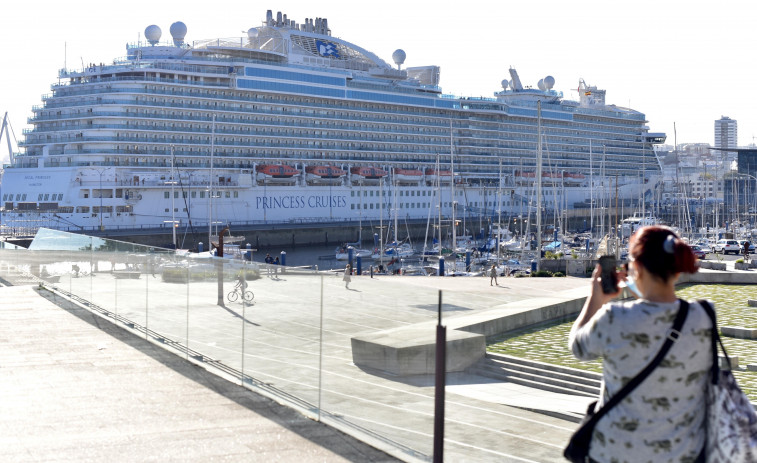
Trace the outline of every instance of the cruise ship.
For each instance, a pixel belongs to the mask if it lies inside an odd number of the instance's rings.
[[[171,41],[161,41],[162,30],[154,24],[144,30],[145,41],[126,45],[126,58],[59,71],[58,80],[28,120],[30,125],[2,175],[0,213],[3,226],[15,228],[42,227],[71,230],[204,226],[215,224],[320,223],[476,215],[524,215],[534,210],[537,185],[541,185],[544,210],[560,210],[584,207],[604,194],[632,202],[650,194],[661,170],[653,146],[666,140],[663,133],[650,133],[643,112],[605,103],[605,92],[579,79],[577,102],[554,90],[555,79],[547,75],[534,86],[523,85],[515,68],[506,69],[491,98],[461,98],[441,92],[439,66],[404,67],[405,51],[395,50],[391,65],[368,50],[333,35],[327,18],[309,18],[300,23],[269,10],[260,26],[250,28],[243,37],[186,41],[187,27],[181,21],[170,25]]]

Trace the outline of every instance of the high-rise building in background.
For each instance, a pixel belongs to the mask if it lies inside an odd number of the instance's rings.
[[[722,149],[731,148],[737,148],[738,142],[737,125],[737,121],[723,115],[720,119],[715,121],[714,128],[714,147]],[[727,152],[723,151],[724,155],[730,160],[735,160],[736,152]]]

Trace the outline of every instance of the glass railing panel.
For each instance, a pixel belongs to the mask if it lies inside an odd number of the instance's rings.
[[[233,304],[226,299],[234,286],[236,265],[232,265],[230,259],[213,258],[206,255],[204,258],[190,257],[172,266],[163,269],[162,278],[164,282],[177,288],[176,292],[186,291],[186,296],[180,296],[187,304],[184,339],[188,344],[190,355],[201,361],[210,362],[219,362],[224,370],[239,379],[242,362],[242,303]]]
[[[244,318],[244,373],[248,385],[278,395],[303,412],[314,416],[318,398],[319,361],[318,348],[320,338],[321,276],[312,270],[274,265],[252,263],[247,268],[258,269],[247,273],[258,274],[259,278],[249,282],[249,287],[254,293],[253,305],[243,308],[238,301],[229,305],[236,310],[247,309],[240,313]]]
[[[403,459],[432,454],[434,396],[433,383],[435,322],[437,315],[438,292],[429,286],[405,282],[410,280],[430,278],[423,276],[370,275],[370,269],[361,276],[353,275],[348,288],[342,271],[325,277],[323,293],[324,307],[323,325],[321,409],[322,420],[329,424],[346,427],[389,443],[403,454]],[[423,270],[406,265],[407,273]]]
[[[58,287],[65,283],[65,289],[69,288],[67,283],[71,276],[70,267],[65,261],[65,254],[54,251],[35,251],[27,250],[24,257],[24,266],[37,282],[44,285],[52,287]]]

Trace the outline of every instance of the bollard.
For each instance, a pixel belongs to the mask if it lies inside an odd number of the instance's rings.
[[[286,259],[286,251],[281,251],[280,256],[281,273],[284,274],[285,274]]]
[[[373,278],[374,269],[372,264],[370,267],[370,277]]]
[[[466,272],[470,272],[471,266],[471,252],[472,251],[468,250],[466,252]]]
[[[203,252],[203,242],[199,242],[198,245],[198,252],[201,253]]]
[[[356,268],[357,270],[356,274],[358,275],[362,275],[362,258],[359,254],[356,258]]]
[[[439,259],[439,276],[444,276],[445,272],[445,268],[444,267],[445,263],[445,259],[442,257],[440,258]]]

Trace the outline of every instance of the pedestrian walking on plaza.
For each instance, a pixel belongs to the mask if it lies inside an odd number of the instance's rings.
[[[497,278],[497,273],[496,266],[494,265],[492,265],[490,272],[490,286],[493,286],[492,282],[493,280],[494,284],[498,285]]]
[[[712,334],[713,321],[701,303],[677,299],[674,287],[681,273],[695,273],[698,269],[697,260],[689,246],[667,227],[649,226],[638,229],[630,239],[628,272],[618,271],[616,281],[624,281],[631,292],[636,293],[640,299],[628,301],[613,301],[622,294],[620,288],[607,288],[611,293],[603,292],[601,268],[598,264],[593,271],[590,293],[570,333],[568,346],[579,360],[603,359],[602,389],[594,409],[601,415],[591,435],[587,461],[607,462],[624,460],[643,461],[704,461],[706,396],[713,363]],[[647,375],[638,375],[648,366],[653,367]],[[615,405],[606,410],[601,410],[610,400]],[[678,336],[672,336],[674,324],[678,329]],[[669,346],[669,350],[662,353],[663,345]]]
[[[273,259],[270,254],[266,254],[264,261],[266,265],[267,275],[270,279],[272,273],[272,269],[271,266],[273,263]]]
[[[345,283],[345,288],[349,290],[349,284],[351,281],[351,265],[349,264],[348,263],[344,271],[343,280]]]
[[[744,259],[745,262],[749,262],[750,256],[750,246],[751,246],[749,241],[745,241],[743,245],[743,249]]]

